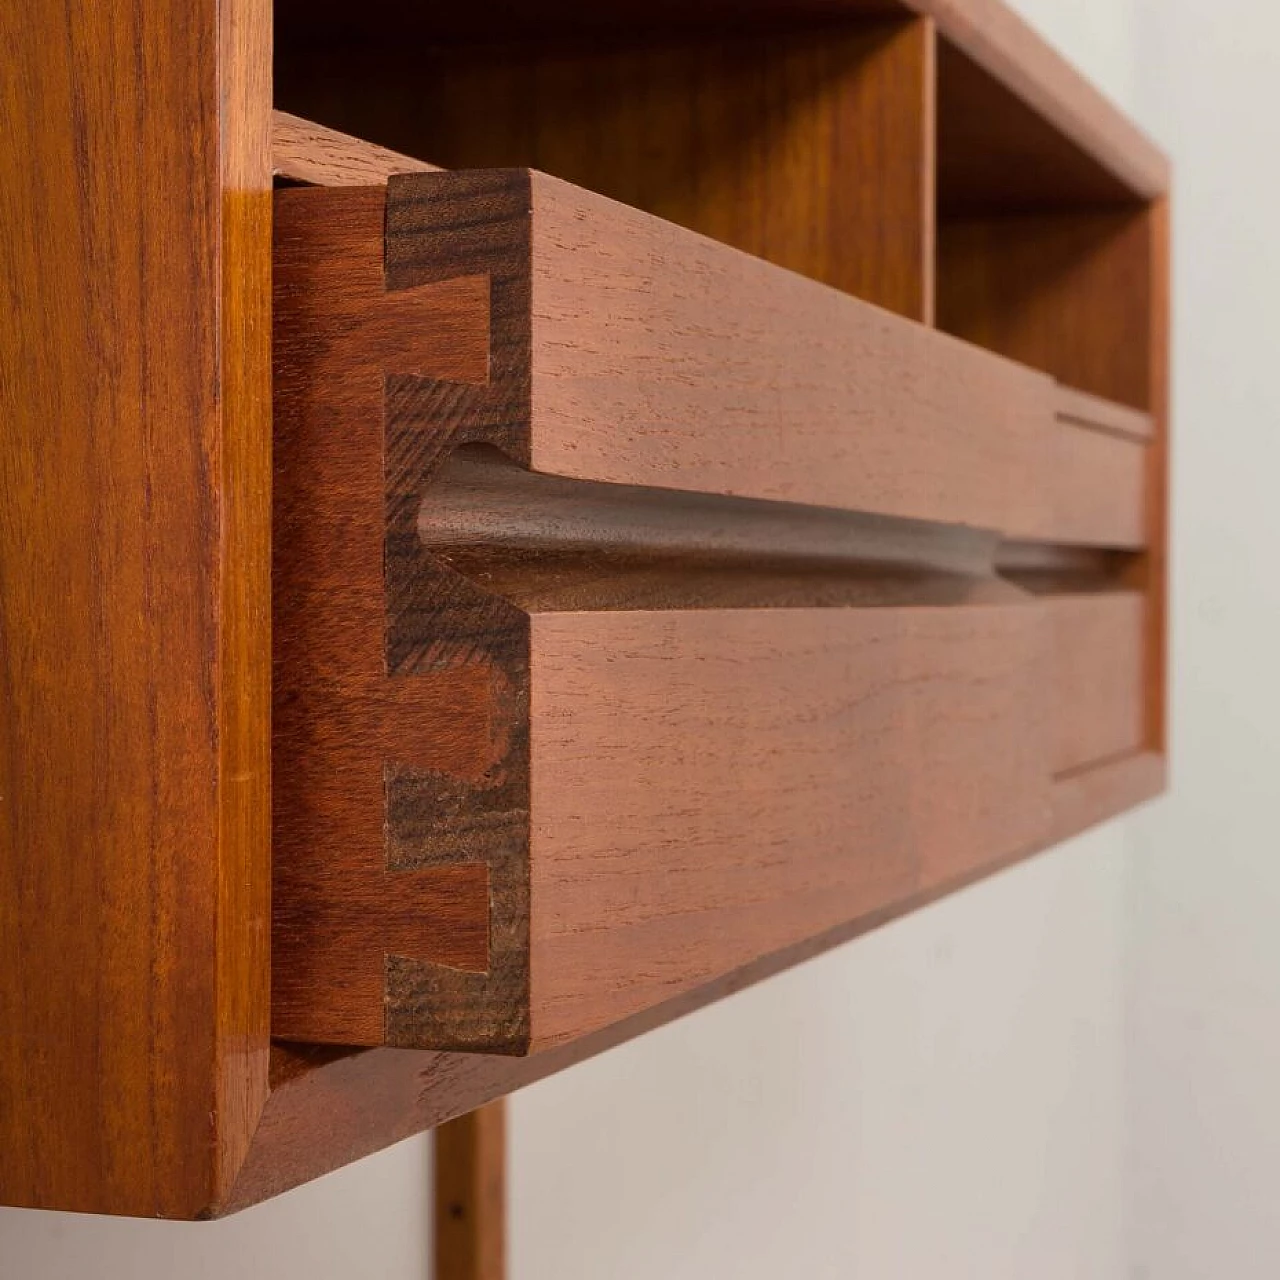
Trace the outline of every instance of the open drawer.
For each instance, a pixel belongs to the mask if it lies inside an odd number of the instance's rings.
[[[1051,376],[569,183],[524,168],[375,174],[347,187],[295,186],[275,193],[275,761],[273,1032],[291,1040],[522,1053],[562,1044],[713,987],[765,958],[794,959],[1011,861],[1159,790],[1147,576],[1149,415],[1059,386]]]

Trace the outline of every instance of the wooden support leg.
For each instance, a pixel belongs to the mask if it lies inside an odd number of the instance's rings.
[[[506,1274],[505,1257],[505,1103],[499,1100],[439,1127],[435,1133],[434,1164],[435,1228],[435,1280],[503,1280]]]

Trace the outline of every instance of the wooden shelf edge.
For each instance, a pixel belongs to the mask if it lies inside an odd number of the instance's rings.
[[[1057,389],[1056,415],[1059,421],[1071,425],[1104,432],[1139,443],[1150,443],[1156,436],[1156,422],[1153,414],[1059,383]]]
[[[354,186],[384,184],[391,176],[402,173],[435,171],[438,167],[277,109],[271,113],[271,161],[274,178],[288,182],[322,186]]]
[[[1053,832],[1049,845],[1071,838],[1096,825],[1161,795],[1167,787],[1167,762],[1163,755],[1150,751],[1142,751],[1103,762],[1059,776],[1053,788]]]

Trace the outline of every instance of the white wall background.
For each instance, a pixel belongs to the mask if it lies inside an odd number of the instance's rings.
[[[1280,1275],[1280,674],[1280,495],[1280,310],[1280,9],[1264,0],[1141,0],[1138,99],[1153,131],[1175,154],[1175,399],[1174,798],[1136,824],[1130,919],[1132,958],[1128,1052],[1133,1280],[1272,1280]]]
[[[1280,576],[1274,572],[1280,529],[1272,478],[1280,472],[1280,331],[1271,294],[1280,292],[1280,14],[1259,0],[1022,0],[1014,5],[1173,152],[1178,167],[1175,512],[1175,796],[1143,817],[1097,832],[698,1015],[524,1092],[511,1106],[513,1280],[704,1280],[708,1277],[879,1280],[1247,1280],[1280,1277],[1280,844],[1274,801],[1280,790]],[[228,1221],[188,1227],[0,1210],[0,1276],[5,1280],[423,1277],[427,1269],[428,1145],[419,1138]]]

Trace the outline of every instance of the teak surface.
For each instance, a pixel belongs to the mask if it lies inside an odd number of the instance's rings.
[[[56,6],[21,0],[6,10],[0,71],[5,123],[0,139],[0,369],[0,1019],[0,1202],[91,1211],[190,1218],[222,1200],[243,1161],[267,1094],[268,1017],[269,307],[269,4],[262,0]]]
[[[1106,591],[1087,594],[1068,592],[1046,596],[1041,602],[1049,627],[1047,681],[1053,705],[1051,761],[1056,774],[1061,775],[1141,750],[1145,737],[1145,685],[1144,680],[1145,598],[1137,591]]]
[[[803,503],[1017,532],[1044,530],[1044,441],[1036,430],[1052,396],[1052,383],[990,354],[599,196],[537,173],[531,176],[534,209],[530,256],[536,341],[531,355],[536,394],[530,428],[530,461],[535,470],[579,478]],[[606,327],[582,321],[597,314],[609,317]],[[404,191],[432,188],[400,178]]]
[[[996,0],[620,0],[605,6],[581,0],[508,0],[500,9],[501,28],[511,44],[572,51],[594,46],[731,43],[735,37],[785,39],[806,28],[846,34],[925,19],[937,32],[939,109],[939,193],[944,210],[1142,203],[1159,197],[1169,186],[1168,161],[1147,137],[1018,15]],[[357,132],[363,125],[382,141],[397,142],[377,129],[407,130],[397,144],[414,154],[428,155],[414,129],[431,129],[412,103],[422,88],[421,59],[424,47],[446,41],[453,56],[466,62],[469,42],[493,44],[495,11],[425,7],[416,0],[369,0],[357,7],[344,0],[277,0],[279,103]],[[528,155],[506,157],[504,162],[553,167]],[[406,82],[415,85],[415,94],[400,92]]]
[[[535,615],[531,633],[531,1003],[533,1045],[541,1047],[587,1034],[782,949],[1037,844],[1049,828],[1049,769],[1044,706],[1041,619],[1036,608],[1018,603],[941,609],[800,609]]]
[[[275,1029],[290,1039],[539,1053],[599,1030],[1039,845],[1053,827],[1053,780],[1143,749],[1143,597],[1117,588],[1145,541],[1146,414],[1055,385],[1049,378],[663,221],[534,172],[491,170],[394,175],[386,187],[277,193],[277,817]],[[1002,533],[1088,547],[1114,559],[1083,571],[1039,557],[1049,587],[1033,597],[995,573]],[[412,344],[394,341],[412,315]]]
[[[431,171],[435,166],[278,110],[272,112],[272,168],[275,175],[290,182],[326,186],[367,186],[385,182],[395,173]]]
[[[452,168],[534,167],[916,319],[932,318],[933,194],[933,29],[925,20],[911,19],[725,38],[594,42],[583,47],[534,41],[496,48],[441,49],[421,68],[420,50],[337,51],[296,67],[285,60],[281,92],[302,112]],[[408,96],[399,87],[411,75],[418,88]]]
[[[1145,209],[1113,211],[1082,211],[942,222],[938,234],[938,323],[944,330],[1053,375],[1067,386],[1138,409],[1150,409],[1149,367],[1152,273],[1149,212]]]
[[[500,254],[469,275],[467,237],[418,255],[421,204],[405,201],[388,263],[377,233],[348,265],[355,304],[327,339],[367,344],[362,363],[335,368],[333,421],[357,424],[345,462],[283,424],[282,455],[338,470],[359,504],[307,503],[304,465],[275,511],[287,575],[274,607],[317,665],[277,682],[276,707],[305,746],[307,714],[338,686],[368,694],[353,720],[335,719],[307,749],[360,754],[351,796],[316,794],[355,824],[350,901],[360,901],[348,994],[392,992],[404,1014],[391,1039],[468,1035],[507,1050],[525,1043],[530,1010],[506,998],[527,982],[527,756],[533,631],[562,628],[560,651],[649,611],[688,633],[803,608],[887,628],[927,601],[961,630],[1025,608],[1059,657],[1043,716],[1049,763],[1044,834],[969,867],[942,862],[905,895],[741,964],[585,1018],[610,1025],[524,1058],[409,1050],[276,1047],[268,1081],[269,891],[270,180],[367,188],[431,166],[278,114],[269,140],[273,24],[266,0],[75,7],[65,16],[20,0],[0,63],[8,129],[0,143],[5,441],[0,510],[0,1023],[0,1199],[12,1204],[182,1217],[227,1213],[457,1114],[857,934],[1158,792],[1164,777],[1168,172],[1162,156],[1018,20],[991,0],[530,1],[501,7],[512,34],[533,23],[571,75],[502,110],[538,122],[537,147],[561,148],[575,119],[563,106],[565,82],[609,105],[574,39],[594,25],[649,49],[595,59],[653,90],[656,114],[708,143],[726,136],[715,109],[731,109],[805,145],[771,154],[789,180],[762,197],[750,148],[692,196],[607,154],[565,160],[666,201],[673,217],[860,292],[900,315],[868,313],[837,340],[908,377],[918,351],[899,317],[930,318],[935,272],[945,324],[1035,366],[1039,374],[957,344],[931,346],[983,428],[964,437],[1019,492],[1001,494],[959,455],[896,472],[859,455],[874,477],[845,514],[891,523],[839,526],[863,550],[818,572],[797,546],[765,571],[727,571],[752,515],[714,502],[837,499],[820,424],[803,466],[759,447],[735,468],[669,431],[642,440],[643,396],[621,386],[603,343],[575,365],[533,337],[535,323],[572,336],[573,308],[619,309],[633,343],[646,320],[626,279],[634,252],[660,277],[687,269],[690,241],[630,213],[604,219],[590,272],[551,274],[602,201],[530,179],[561,240],[529,248],[528,298]],[[645,542],[638,560],[568,548],[530,564],[495,546],[428,548],[420,533],[434,465],[413,425],[443,411],[526,467],[536,446],[569,477],[714,499],[675,539],[674,565]],[[308,66],[329,66],[334,110],[376,114],[423,84],[413,14],[464,44],[496,15],[382,0],[278,0],[282,106]],[[715,421],[736,333],[773,378],[801,351],[821,371],[829,333],[800,325],[790,342],[747,318],[739,330],[719,320],[687,387],[656,377],[656,420]],[[710,311],[793,300],[842,326],[853,313],[713,247],[694,254],[696,306],[671,297],[648,322],[693,326]],[[281,927],[322,984],[335,975],[308,941],[339,934],[307,923],[307,850],[294,832],[276,850]],[[830,375],[779,399],[837,419],[858,405]],[[324,600],[304,580],[351,531],[349,590]],[[603,449],[570,434],[577,400],[610,432],[613,412],[630,413],[628,436]],[[971,511],[1040,567],[997,578],[995,532],[952,536]],[[1025,442],[1000,395],[1030,409],[1070,454]],[[734,82],[742,58],[785,104],[772,115]],[[761,378],[737,366],[735,421],[748,433]],[[940,439],[959,426],[924,380],[911,385]],[[689,66],[715,84],[714,103],[669,86],[671,66]],[[536,431],[511,431],[530,404],[520,367],[548,393]],[[388,468],[366,428],[388,409],[398,433]],[[333,612],[346,603],[386,634],[376,648]],[[386,1037],[384,1014],[362,999],[351,1006],[369,1036]],[[916,575],[884,548],[941,548]],[[837,20],[828,52],[797,29],[805,19]],[[730,19],[733,53],[709,55],[707,27]],[[286,806],[310,802],[295,773],[276,767]],[[793,27],[768,57],[748,26]],[[831,228],[854,225],[877,254],[860,258]],[[1000,259],[999,214],[1027,278]],[[441,808],[454,816],[442,842],[422,822]],[[684,348],[652,343],[647,358],[662,367]],[[476,145],[509,133],[512,119],[493,118]],[[626,124],[633,143],[653,135],[639,118]],[[535,268],[551,302],[534,311]],[[603,527],[625,537],[609,499]],[[404,133],[416,152],[430,121]]]
[[[252,1149],[232,1198],[222,1207],[228,1212],[257,1202],[420,1131],[439,1124],[706,1005],[923,906],[1036,852],[1034,848],[1020,851],[1003,863],[986,864],[972,873],[773,955],[761,958],[742,969],[601,1031],[538,1054],[520,1058],[384,1048],[359,1050],[280,1045],[273,1056],[272,1093]],[[1159,794],[1165,786],[1165,761],[1155,753],[1143,752],[1057,780],[1052,787],[1052,827],[1045,848]]]
[[[383,575],[387,504],[381,417],[385,373],[406,368],[469,385],[481,384],[489,371],[488,291],[479,275],[387,293],[381,257],[384,196],[378,187],[349,193],[327,219],[307,224],[277,220],[275,285],[277,310],[294,318],[307,338],[304,351],[285,324],[277,331],[275,464],[280,481],[275,508],[275,812],[274,1017],[277,1033],[292,1028],[290,1009],[326,991],[340,992],[365,1021],[308,1028],[311,1038],[374,1042],[383,1040],[384,951],[474,973],[488,968],[489,871],[479,863],[446,859],[388,862],[383,850],[384,800],[396,783],[390,769],[434,770],[448,764],[461,779],[476,782],[496,763],[506,745],[489,724],[495,676],[476,667],[454,680],[430,671],[390,681],[386,672]],[[313,265],[319,259],[335,270],[332,295],[312,289]],[[296,883],[314,876],[331,887],[324,895],[301,895]],[[339,856],[315,840],[320,829],[339,837]],[[359,944],[362,931],[386,938],[377,953]],[[285,191],[276,197],[282,208],[307,194]],[[324,424],[320,433],[301,430],[310,417]],[[388,756],[388,741],[402,745],[400,756]],[[335,681],[349,702],[334,702]],[[343,439],[346,451],[330,447],[335,434]]]

